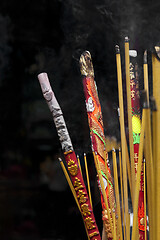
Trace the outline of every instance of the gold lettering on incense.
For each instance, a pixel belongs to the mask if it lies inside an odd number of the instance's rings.
[[[135,86],[135,81],[133,80],[130,81],[130,85],[133,89],[134,84]]]
[[[94,220],[93,222],[92,218],[88,217],[85,219],[86,226],[88,230],[89,229],[90,230],[95,228],[94,224]]]
[[[89,215],[91,215],[91,211],[89,209],[89,205],[84,203],[85,204],[81,205],[82,214],[85,216],[88,214]]]
[[[68,165],[68,170],[72,176],[76,176],[78,172],[78,167],[74,161],[73,160],[69,160]]]
[[[132,90],[131,93],[131,98],[134,98],[135,96],[135,90]]]
[[[85,192],[83,190],[79,190],[78,193],[77,198],[79,198],[79,202],[81,203],[85,203],[87,199],[84,195],[85,195]]]
[[[84,188],[82,184],[81,183],[80,179],[76,177],[75,176],[74,186],[76,191],[80,189],[83,189]]]
[[[94,236],[98,235],[98,232],[94,231],[96,232],[94,232],[90,234],[89,235],[90,239],[91,238]],[[95,238],[95,240],[96,240],[96,239]]]

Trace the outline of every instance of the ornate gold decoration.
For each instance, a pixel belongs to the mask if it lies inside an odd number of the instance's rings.
[[[95,222],[91,219],[93,218],[87,217],[85,220],[86,225],[87,229],[91,229],[90,230],[95,228],[94,223]]]
[[[94,77],[94,71],[92,62],[91,55],[89,51],[85,51],[85,53],[84,51],[82,55],[81,55],[79,63],[80,63],[80,70],[82,75],[85,76],[89,76]]]

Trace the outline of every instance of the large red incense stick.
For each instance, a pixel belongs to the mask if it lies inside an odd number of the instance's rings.
[[[130,78],[131,96],[132,116],[132,125],[133,135],[134,153],[135,173],[136,175],[137,171],[138,161],[139,145],[140,141],[141,123],[140,100],[139,91],[139,87],[138,70],[138,66],[136,62],[136,58],[132,57],[132,52],[129,53],[131,54],[130,61]],[[139,234],[139,238],[140,240],[145,239],[145,230],[144,211],[144,179],[143,164],[142,166],[141,176],[140,187],[139,195],[138,214],[138,222]]]
[[[112,214],[111,213],[114,208],[115,211],[115,200],[113,190],[113,185],[109,165],[107,167],[108,174],[107,174],[106,173],[105,162],[105,158],[108,159],[108,155],[104,150],[106,143],[105,144],[105,139],[102,116],[101,107],[98,96],[97,89],[94,79],[94,73],[91,56],[89,52],[87,51],[86,51],[81,55],[80,60],[80,67],[81,73],[83,77],[83,83],[84,91],[86,102],[86,106],[88,117],[89,126],[90,130],[90,134],[92,146],[92,151],[97,152],[97,156],[99,163],[102,175],[109,206],[109,213],[107,212],[103,196],[101,191],[101,187],[100,186],[101,199],[103,211],[103,216],[102,216],[105,229],[105,230],[107,234],[107,239],[113,239],[111,228],[108,217],[108,214]],[[109,201],[109,193],[110,195],[111,201]],[[111,215],[111,220],[113,221],[112,217]],[[107,180],[107,175],[108,175],[108,179]]]
[[[85,226],[88,238],[88,239],[95,240],[99,240],[101,239],[100,235],[91,206],[86,188],[83,179],[78,163],[68,132],[63,116],[61,109],[59,105],[51,88],[48,77],[46,73],[42,73],[38,75],[38,78],[40,83],[44,98],[46,99],[47,103],[52,114],[53,118],[62,147],[70,176],[78,201]],[[62,222],[63,220],[63,215],[62,217]],[[71,232],[72,230],[72,225],[71,227]]]

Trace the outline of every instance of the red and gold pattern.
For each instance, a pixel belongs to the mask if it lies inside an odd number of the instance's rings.
[[[137,64],[130,63],[130,79],[131,95],[132,115],[132,125],[133,135],[134,153],[135,173],[137,173],[138,158],[139,148],[140,136],[141,128],[140,109],[140,99],[139,92],[138,73],[138,68]],[[143,170],[142,168],[141,174],[140,189],[139,194],[138,213],[138,220],[139,234],[139,238],[140,240],[145,239],[145,232],[144,213],[144,185]]]
[[[101,199],[103,211],[103,217],[102,217],[107,235],[107,239],[113,239],[109,222],[108,216],[115,207],[115,200],[113,190],[112,178],[111,175],[109,166],[108,168],[108,181],[107,181],[105,164],[104,157],[104,148],[106,144],[105,140],[102,115],[100,102],[99,101],[96,85],[94,79],[94,72],[90,53],[86,50],[81,56],[80,61],[80,65],[81,73],[84,77],[83,80],[83,84],[86,102],[86,107],[88,116],[88,120],[90,129],[90,134],[92,146],[92,151],[97,152],[97,156],[102,174],[103,179],[106,193],[107,196],[110,213],[107,212],[104,202],[103,196],[101,191],[100,189],[101,195]],[[108,191],[110,191],[111,201],[112,206],[110,206],[109,197]],[[106,159],[108,159],[108,155],[106,152]],[[113,224],[113,220],[111,217],[112,222]]]
[[[86,188],[82,177],[76,156],[74,151],[64,152],[65,159],[67,163],[67,165],[71,180],[73,184],[76,194],[80,208],[81,212],[85,225],[88,234],[88,238],[92,240],[101,240],[101,239],[98,228],[96,224],[95,220],[91,206]]]
[[[42,73],[38,75],[38,76],[44,98],[46,99],[48,105],[53,116],[53,118],[62,147],[62,149],[64,153],[66,162],[67,162],[67,166],[70,176],[76,195],[78,201],[78,205],[84,222],[88,238],[88,239],[93,240],[101,240],[101,237],[97,226],[95,220],[94,216],[88,195],[79,166],[78,167],[78,162],[76,157],[68,131],[64,120],[62,111],[60,107],[52,90],[48,77],[46,73]]]

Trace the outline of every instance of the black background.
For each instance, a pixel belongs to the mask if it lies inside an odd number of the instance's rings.
[[[124,36],[130,36],[130,47],[138,50],[140,73],[142,69],[142,60],[144,49],[148,50],[150,88],[151,86],[151,60],[150,56],[153,46],[160,43],[160,17],[159,12],[160,4],[155,1],[92,0],[42,0],[36,1],[2,0],[0,4],[0,234],[2,239],[85,239],[84,227],[70,191],[67,186],[64,191],[56,190],[51,185],[56,176],[53,166],[60,155],[62,158],[61,148],[50,112],[43,98],[37,77],[43,71],[47,72],[54,92],[62,109],[71,138],[76,152],[80,155],[81,159],[84,152],[88,154],[88,161],[91,167],[90,174],[92,174],[93,197],[95,204],[95,212],[98,224],[101,231],[101,210],[99,204],[99,196],[95,191],[95,185],[94,168],[92,164],[89,133],[82,85],[78,62],[81,53],[85,50],[89,50],[92,55],[99,96],[102,107],[106,136],[115,136],[119,142],[119,128],[117,112],[118,103],[115,56],[115,45],[119,44],[121,49],[123,72],[124,70]],[[139,87],[143,87],[142,80]],[[61,178],[65,180],[61,171]]]

